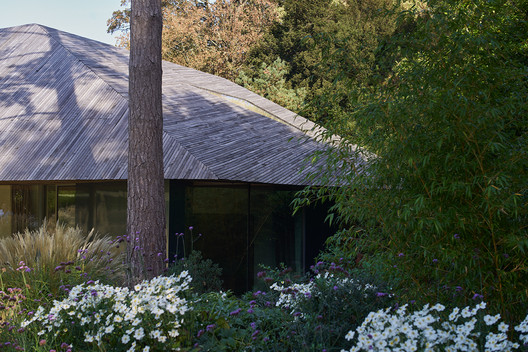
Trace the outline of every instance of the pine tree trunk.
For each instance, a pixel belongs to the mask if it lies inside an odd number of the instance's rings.
[[[163,145],[162,141],[163,129],[161,85],[162,85],[161,48],[162,19],[161,10],[161,0],[131,0],[131,32],[129,72],[129,135],[128,158],[128,189],[127,230],[131,239],[128,250],[129,278],[135,281],[156,276],[163,272],[166,253],[164,185],[163,162]]]

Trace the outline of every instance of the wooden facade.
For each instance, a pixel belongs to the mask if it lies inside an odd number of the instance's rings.
[[[321,165],[305,162],[315,153],[329,146],[315,139],[323,130],[309,121],[284,108],[225,79],[170,63],[163,62],[163,137],[165,186],[170,256],[181,252],[173,234],[184,232],[190,225],[203,234],[204,240],[196,244],[203,253],[223,266],[226,287],[241,292],[253,285],[259,264],[274,266],[283,262],[299,271],[309,265],[331,230],[323,225],[325,214],[317,209],[308,209],[293,216],[289,205],[295,191],[308,184],[306,175]],[[126,197],[128,118],[128,51],[40,25],[32,24],[0,30],[0,237],[28,228],[36,229],[46,217],[49,223],[59,222],[114,235],[124,234],[126,227]]]

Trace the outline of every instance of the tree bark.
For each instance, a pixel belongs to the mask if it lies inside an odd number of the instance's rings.
[[[165,267],[164,259],[166,255],[165,215],[163,152],[162,81],[161,52],[162,18],[161,9],[161,0],[131,0],[131,32],[129,71],[129,99],[128,192],[127,229],[130,239],[127,255],[129,267],[129,278],[135,281],[153,277],[162,273]]]

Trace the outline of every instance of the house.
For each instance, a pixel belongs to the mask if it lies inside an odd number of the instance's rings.
[[[306,209],[292,217],[290,205],[294,192],[307,184],[306,174],[319,166],[304,162],[315,152],[327,147],[315,140],[317,125],[225,79],[163,61],[164,166],[168,225],[169,253],[174,254],[178,245],[175,234],[183,232],[192,224],[195,234],[204,234],[193,246],[224,268],[226,286],[241,291],[251,287],[260,263],[273,266],[283,262],[299,271],[310,263],[330,231],[323,223],[325,213],[317,209]],[[95,41],[36,24],[0,29],[0,236],[7,236],[14,232],[39,226],[46,217],[49,223],[61,222],[116,235],[125,233],[126,225],[127,133],[128,105],[128,51]]]

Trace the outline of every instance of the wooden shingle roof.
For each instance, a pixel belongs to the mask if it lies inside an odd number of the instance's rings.
[[[33,181],[118,180],[127,178],[128,51],[95,41],[39,25],[34,24],[0,29],[0,182],[19,181]],[[292,185],[302,185],[307,182],[299,171],[305,159],[325,146],[313,138],[313,123],[276,104],[225,79],[164,61],[163,70],[164,157],[166,179],[221,180]]]

